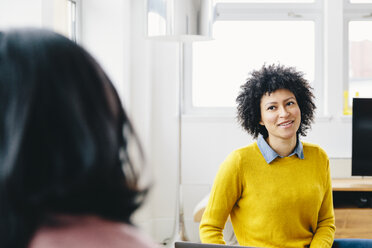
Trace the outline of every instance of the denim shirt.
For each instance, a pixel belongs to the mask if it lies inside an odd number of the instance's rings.
[[[261,134],[258,138],[257,140],[257,144],[263,156],[268,164],[269,164],[273,161],[278,157],[282,158],[283,157],[278,154],[271,148]],[[296,154],[300,159],[304,159],[303,146],[301,142],[297,138],[297,143],[295,148],[294,150],[288,157],[292,156]]]

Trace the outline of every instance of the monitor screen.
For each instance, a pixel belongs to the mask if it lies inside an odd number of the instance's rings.
[[[372,176],[372,98],[353,98],[352,135],[352,176]]]

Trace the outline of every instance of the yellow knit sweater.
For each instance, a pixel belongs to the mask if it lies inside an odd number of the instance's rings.
[[[296,155],[282,158],[278,157],[272,163],[267,164],[256,143],[232,152],[222,164],[219,169],[213,185],[208,203],[200,224],[200,238],[203,243],[210,243],[225,244],[222,232],[229,214],[239,245],[261,247],[293,247],[330,248],[333,242],[335,230],[331,183],[328,158],[325,152],[318,146],[303,142],[304,159],[299,159]]]

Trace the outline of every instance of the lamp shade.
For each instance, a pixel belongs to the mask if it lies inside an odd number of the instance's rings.
[[[212,0],[147,0],[147,36],[150,38],[165,40],[171,40],[184,42],[188,42],[204,40],[212,40],[212,27],[214,16],[214,9],[212,4]]]

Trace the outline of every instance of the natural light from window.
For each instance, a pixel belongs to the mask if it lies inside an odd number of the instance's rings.
[[[68,37],[72,40],[76,42],[77,37],[76,36],[76,2],[71,0],[70,0],[68,1],[67,2],[67,22],[68,20],[67,27],[67,31]]]
[[[294,66],[299,70],[305,72],[305,77],[311,84],[314,80],[315,52],[315,40],[314,33],[315,26],[313,21],[219,21],[214,24],[214,29],[213,34],[215,39],[213,41],[193,43],[193,50],[192,103],[193,107],[236,107],[235,100],[241,86],[245,81],[250,71],[261,68],[263,64],[279,63],[286,66]]]
[[[372,32],[367,32],[367,30],[372,30],[372,21],[350,21],[349,24],[349,103],[351,106],[352,98],[357,96],[362,97],[372,97]]]

